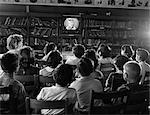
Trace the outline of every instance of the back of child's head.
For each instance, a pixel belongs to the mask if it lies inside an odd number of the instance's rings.
[[[8,73],[12,73],[16,71],[18,67],[19,59],[19,57],[17,53],[12,52],[8,52],[4,54],[1,59],[1,67],[4,72]]]
[[[128,78],[126,79],[131,80],[135,82],[138,82],[140,78],[141,68],[139,64],[135,61],[127,61],[129,62],[125,63],[124,67],[122,68],[124,68],[124,72],[126,73]]]
[[[102,56],[104,58],[110,57],[111,49],[108,45],[104,44],[101,44],[98,49],[98,55],[99,53],[101,57]]]
[[[54,71],[54,79],[56,83],[63,87],[68,86],[72,81],[73,73],[73,69],[71,65],[67,64],[61,64],[59,65],[58,65],[56,69]]]
[[[73,52],[74,54],[77,58],[81,58],[84,54],[85,50],[85,47],[84,46],[80,44],[76,44],[73,48]]]
[[[51,68],[56,68],[62,61],[62,57],[60,53],[61,52],[59,52],[56,50],[55,50],[51,52],[50,53],[48,57],[47,62],[48,64],[46,65],[53,67]]]
[[[118,69],[123,71],[123,66],[126,62],[130,61],[128,57],[127,59],[127,57],[122,55],[117,55],[119,56],[115,57],[114,62]]]
[[[93,49],[89,49],[85,51],[84,57],[91,59],[93,62],[94,60],[94,68],[95,70],[98,65],[98,61],[95,50]]]
[[[51,51],[55,50],[57,47],[55,43],[51,42],[49,43],[47,43],[44,48],[44,51],[45,55],[49,53]]]
[[[129,58],[131,58],[133,56],[134,52],[134,51],[131,45],[126,45],[128,44],[124,45],[121,47],[121,55],[124,55],[128,57]]]
[[[18,49],[18,48],[22,47],[23,41],[23,36],[18,34],[12,34],[14,35],[10,35],[7,39],[7,46],[6,46],[8,50]]]
[[[146,49],[140,48],[139,47],[136,51],[136,60],[139,61],[146,61],[149,55],[149,53]]]
[[[77,65],[77,68],[78,70],[82,77],[83,76],[84,77],[85,76],[89,76],[93,71],[93,66],[91,60],[87,58],[84,57],[83,56]]]

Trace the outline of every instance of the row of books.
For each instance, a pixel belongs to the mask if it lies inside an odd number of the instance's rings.
[[[130,31],[119,31],[115,30],[115,31],[110,30],[104,31],[106,30],[99,30],[93,31],[89,30],[88,32],[88,36],[91,37],[100,37],[113,38],[113,37],[116,38],[121,38],[125,39],[129,38],[133,38],[137,36],[137,31],[136,30]]]
[[[16,33],[24,35],[24,36],[27,35],[27,31],[23,28],[8,28],[10,29],[6,28],[0,28],[0,36],[7,36],[11,34]]]
[[[33,26],[47,26],[52,28],[56,28],[57,26],[57,21],[53,19],[50,19],[50,18],[47,20],[42,20],[39,18],[32,18],[31,21],[30,25]]]
[[[14,26],[12,25],[22,26],[26,26],[28,21],[28,19],[24,17],[8,17],[1,19],[1,23],[0,21],[1,25],[7,25],[7,26],[11,25]]]
[[[104,27],[109,28],[118,28],[131,29],[135,29],[136,27],[137,25],[138,27],[138,22],[134,21],[105,21],[93,20],[89,20],[89,25],[85,25],[88,27],[94,27],[98,26],[102,27],[106,28]]]
[[[57,33],[57,29],[50,28],[42,27],[36,27],[31,30],[31,35],[44,36],[56,36],[58,32]]]

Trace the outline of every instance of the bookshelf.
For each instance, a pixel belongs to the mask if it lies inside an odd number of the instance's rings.
[[[149,14],[149,7],[142,8],[136,7],[131,7],[125,8],[127,7],[104,6],[106,7],[95,5],[86,5],[64,4],[55,4],[33,3],[26,3],[28,4],[22,3],[17,2],[15,3],[6,3],[0,4],[0,46],[5,48],[6,44],[6,39],[12,32],[23,34],[25,43],[33,47],[38,45],[42,49],[46,42],[50,42],[52,41],[56,43],[59,47],[61,51],[70,51],[74,43],[81,43],[91,47],[96,47],[99,42],[107,44],[111,46],[115,54],[121,46],[123,44],[129,43],[136,47],[138,46],[142,47],[146,47],[146,49],[150,49],[149,46],[149,42],[147,32],[148,34],[150,25]],[[64,17],[68,17],[66,16],[78,18],[80,22],[80,29],[77,34],[75,33],[67,33],[68,31],[63,32],[62,28],[64,21]]]

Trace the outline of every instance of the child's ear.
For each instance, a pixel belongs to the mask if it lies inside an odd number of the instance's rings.
[[[129,74],[125,73],[123,75],[124,80],[127,81],[128,79],[128,75]]]

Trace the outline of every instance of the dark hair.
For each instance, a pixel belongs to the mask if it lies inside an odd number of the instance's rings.
[[[133,49],[131,45],[126,45],[128,44],[124,45],[121,47],[121,51],[123,51],[125,55],[129,58],[131,58],[132,57],[134,53]]]
[[[74,55],[78,58],[80,58],[84,55],[85,47],[82,45],[80,44],[78,44],[73,47],[73,51]]]
[[[58,65],[59,64],[60,64],[62,60],[62,56],[61,56],[60,52],[58,52],[57,50],[55,51],[50,52],[50,53],[48,57],[47,62],[48,64],[47,65],[52,67],[53,68],[57,67]]]
[[[89,49],[85,51],[84,57],[91,59],[93,62],[94,60],[94,71],[96,69],[98,65],[98,61],[95,50],[93,49]]]
[[[87,58],[84,57],[83,56],[77,65],[77,68],[82,76],[89,76],[93,71],[93,66],[91,60]]]
[[[101,44],[99,48],[98,49],[98,53],[101,52],[100,56],[102,56],[104,58],[110,57],[111,49],[108,45],[104,44]]]
[[[28,59],[29,60],[25,63],[29,64],[27,65],[34,64],[34,56],[33,49],[29,46],[24,46],[20,49],[20,53],[21,59],[20,58],[20,63],[21,65],[26,57],[23,56],[23,53],[25,53]]]
[[[8,52],[4,54],[1,59],[1,66],[3,71],[7,73],[12,73],[16,71],[17,70],[19,61],[18,62],[19,58],[19,57],[17,53],[12,52]]]
[[[48,43],[47,43],[44,48],[45,54],[47,54],[51,51],[55,50],[56,46],[56,44],[52,42]]]
[[[57,67],[54,72],[54,78],[55,82],[62,86],[63,87],[67,86],[68,85],[72,82],[73,73],[73,69],[71,65],[67,64],[61,64],[58,66]]]
[[[118,69],[123,71],[123,66],[126,62],[130,61],[128,57],[127,59],[127,57],[122,55],[117,55],[119,56],[115,57],[114,61],[116,62],[114,62],[115,64],[118,68]]]

